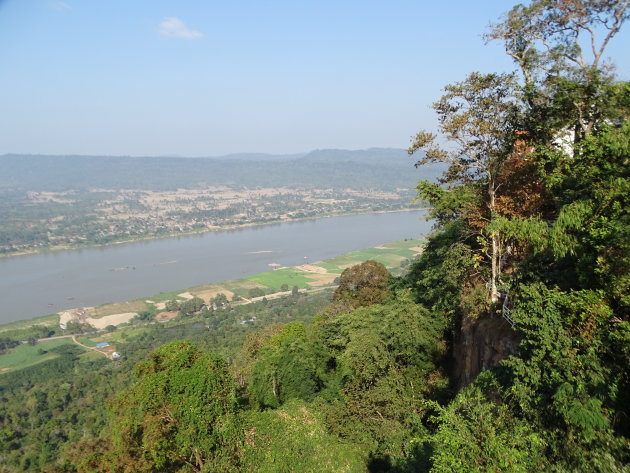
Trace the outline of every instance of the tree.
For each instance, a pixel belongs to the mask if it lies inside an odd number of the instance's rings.
[[[598,121],[602,119],[602,109],[606,107],[606,97],[600,93],[602,84],[610,83],[612,66],[603,64],[606,47],[619,31],[624,22],[630,17],[630,0],[535,0],[526,6],[518,4],[506,15],[503,21],[493,26],[486,36],[488,40],[502,40],[508,55],[512,57],[520,68],[524,81],[524,100],[532,109],[530,129],[557,136],[558,131],[566,127],[569,142],[578,140],[591,131]],[[569,123],[558,121],[558,112],[562,112],[564,119],[570,118]]]
[[[333,296],[333,301],[341,303],[349,308],[355,308],[383,302],[387,296],[387,290],[390,279],[390,275],[387,269],[383,264],[370,260],[346,269],[341,273],[339,285],[336,289]]]
[[[560,74],[571,75],[577,71],[588,74],[600,68],[604,52],[611,39],[618,33],[622,25],[630,16],[629,0],[534,0],[528,5],[518,4],[509,11],[502,22],[493,26],[486,38],[490,40],[497,39],[504,41],[507,54],[513,58],[520,68],[526,82],[531,85],[544,79],[543,74]]]
[[[420,401],[426,397],[436,399],[447,382],[436,367],[444,352],[443,333],[446,321],[441,317],[432,316],[426,309],[412,302],[409,289],[399,292],[396,299],[383,304],[374,304],[329,318],[317,327],[318,338],[329,354],[325,366],[334,367],[328,375],[327,383],[338,390],[338,394],[330,395],[336,401],[331,404],[328,416],[332,431],[340,436],[365,445],[365,449],[387,463],[384,457],[395,452],[400,455],[406,440],[411,436],[423,411]]]
[[[248,387],[249,399],[259,408],[277,408],[289,399],[298,399],[311,400],[322,384],[318,374],[321,369],[319,365],[321,361],[308,339],[306,332],[302,324],[296,322],[285,325],[281,332],[274,335],[266,341],[265,345],[260,348],[253,365]]]
[[[411,155],[421,150],[426,154],[417,162],[416,166],[434,162],[446,162],[450,165],[441,182],[452,187],[445,190],[433,183],[421,182],[418,187],[418,197],[441,208],[450,200],[451,211],[468,221],[471,230],[475,231],[482,246],[481,251],[489,257],[491,269],[489,281],[489,294],[492,301],[498,300],[498,285],[502,270],[501,259],[507,249],[507,243],[498,231],[483,232],[496,214],[496,200],[500,185],[498,178],[508,157],[513,153],[520,110],[517,100],[515,78],[510,74],[488,74],[472,73],[462,82],[446,86],[444,96],[434,104],[440,125],[440,130],[454,146],[449,152],[436,144],[437,135],[423,131],[417,134],[408,150]]]
[[[243,471],[263,473],[277,473],[350,472],[365,471],[365,452],[358,446],[353,445],[331,434],[328,430],[323,413],[319,405],[310,405],[301,401],[293,400],[285,404],[279,409],[248,413],[246,419],[251,428],[252,435],[245,447],[243,462]]]
[[[165,309],[168,311],[175,311],[179,310],[179,303],[177,300],[173,299],[168,301],[165,303]]]
[[[438,425],[436,433],[429,441],[433,448],[431,473],[456,472],[492,472],[506,471],[515,472],[548,471],[550,466],[545,456],[545,440],[528,423],[515,417],[508,406],[489,399],[477,385],[472,385],[459,394],[447,407],[442,407],[435,403],[430,403],[437,411],[438,415],[431,419]]]
[[[151,354],[149,361],[139,363],[136,367],[137,381],[131,388],[116,399],[113,408],[114,420],[109,433],[112,439],[111,451],[103,456],[99,471],[178,472],[186,468],[196,472],[207,471],[234,471],[236,453],[240,444],[240,430],[235,417],[236,407],[236,394],[234,381],[225,362],[217,356],[203,353],[189,343],[173,342],[164,345]]]
[[[249,297],[252,298],[262,297],[265,296],[265,293],[263,289],[258,287],[254,287],[256,288],[250,288],[248,292]]]
[[[198,297],[194,297],[190,299],[182,302],[179,304],[180,314],[185,315],[190,315],[195,313],[202,309],[204,305],[204,300]]]
[[[228,299],[226,295],[222,293],[218,293],[211,302],[216,308],[220,308],[229,303]]]

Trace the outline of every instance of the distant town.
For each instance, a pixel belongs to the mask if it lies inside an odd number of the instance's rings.
[[[253,225],[353,213],[392,211],[407,209],[412,206],[413,190],[405,188],[388,191],[345,189],[239,188],[222,186],[199,189],[182,189],[165,191],[96,189],[53,192],[45,191],[28,191],[24,200],[14,204],[21,208],[22,219],[6,219],[0,237],[0,254],[7,255],[40,251],[48,249],[88,246]]]

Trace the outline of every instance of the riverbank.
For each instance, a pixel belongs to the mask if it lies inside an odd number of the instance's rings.
[[[323,291],[332,291],[336,285],[336,279],[344,269],[369,259],[381,262],[394,274],[399,274],[410,260],[422,252],[423,239],[407,239],[357,251],[324,260],[291,267],[284,267],[232,280],[160,293],[130,301],[105,304],[94,307],[79,307],[46,316],[0,325],[0,336],[21,341],[29,339],[29,343],[23,343],[0,356],[0,373],[18,370],[51,359],[51,348],[72,343],[87,350],[86,356],[97,354],[102,356],[111,357],[116,350],[116,340],[124,339],[125,330],[136,331],[144,325],[159,322],[167,324],[176,323],[180,319],[190,321],[190,316],[182,316],[178,310],[171,310],[173,305],[182,307],[186,302],[196,298],[200,299],[204,307],[213,310],[265,302],[298,294],[313,294]],[[255,324],[255,319],[233,320],[236,325]],[[82,335],[66,334],[71,330],[86,331],[91,333]],[[46,337],[29,336],[29,329],[34,333],[47,333]],[[34,331],[34,325],[40,327]]]
[[[106,248],[124,244],[153,241],[179,237],[199,235],[215,232],[230,231],[274,225],[278,225],[284,223],[296,223],[336,217],[359,215],[381,214],[407,212],[418,210],[426,210],[425,208],[417,207],[406,207],[401,209],[389,210],[342,212],[333,212],[323,215],[304,217],[299,218],[291,217],[284,219],[280,218],[275,220],[215,226],[210,226],[198,229],[192,229],[155,235],[148,235],[144,236],[136,235],[132,237],[122,237],[113,241],[101,244],[97,243],[80,243],[69,245],[60,245],[46,246],[30,250],[0,253],[0,259],[48,253],[96,248]]]
[[[320,261],[363,248],[371,248],[384,242],[423,236],[430,230],[431,223],[423,220],[423,212],[413,211],[354,215],[243,228],[231,231],[207,232],[203,234],[77,250],[44,253],[0,260],[0,299],[4,301],[0,311],[0,324],[78,307],[98,306],[106,302],[130,300],[178,287],[184,288],[219,281],[232,280],[278,267],[292,267],[314,261]]]

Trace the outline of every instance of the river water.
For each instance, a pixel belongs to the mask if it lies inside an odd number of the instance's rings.
[[[115,245],[111,246],[0,258],[0,324],[52,313],[65,309],[147,297],[157,293],[233,279],[270,270],[270,264],[294,266],[327,258],[396,240],[421,237],[429,231],[431,224],[425,221],[421,211],[400,212],[333,217],[300,222],[294,222]]]

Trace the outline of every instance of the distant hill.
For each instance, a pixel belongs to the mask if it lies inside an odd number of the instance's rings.
[[[206,159],[221,159],[253,161],[283,161],[297,159],[305,156],[305,153],[293,154],[277,154],[255,153],[235,153],[217,157],[210,157]]]
[[[74,156],[27,155],[9,154],[0,156],[0,189],[11,190],[63,191],[73,189],[78,190],[90,188],[137,189],[161,190],[219,185],[227,185],[241,187],[272,187],[386,189],[414,187],[419,179],[433,180],[442,173],[442,167],[430,167],[418,170],[413,167],[414,159],[409,158],[403,149],[374,149],[356,151],[340,150],[316,150],[304,155],[276,155],[244,153],[215,158]]]
[[[380,165],[400,165],[407,167],[411,164],[416,163],[414,159],[410,158],[405,150],[393,148],[372,148],[365,150],[351,150],[329,149],[315,150],[303,156],[303,160],[311,162],[353,162],[365,164]]]

